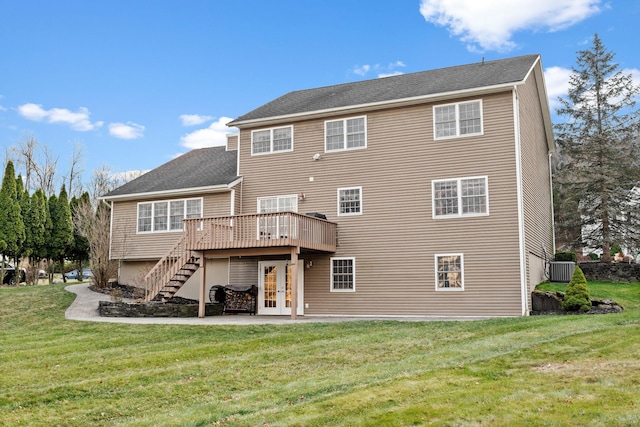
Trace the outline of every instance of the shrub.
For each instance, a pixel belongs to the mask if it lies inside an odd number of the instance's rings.
[[[589,253],[588,255],[591,260],[595,261],[600,259],[599,255],[595,253]]]
[[[557,261],[570,261],[577,262],[577,256],[575,252],[569,251],[557,251],[555,255],[554,260]]]
[[[572,278],[567,287],[562,305],[563,310],[567,311],[588,312],[591,308],[591,302],[586,279],[580,267],[576,266]]]

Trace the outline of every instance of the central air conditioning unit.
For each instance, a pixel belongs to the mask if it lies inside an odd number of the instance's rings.
[[[577,263],[570,261],[551,261],[549,269],[549,278],[551,282],[570,282]]]

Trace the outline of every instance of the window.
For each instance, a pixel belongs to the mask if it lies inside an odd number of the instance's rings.
[[[484,215],[488,215],[488,193],[487,176],[483,177],[475,177],[432,181],[433,213],[433,218],[446,217],[473,216]]]
[[[252,132],[252,155],[278,152],[293,151],[293,129],[292,125],[287,127],[275,128],[263,130],[255,131]]]
[[[460,291],[464,289],[463,282],[463,254],[443,254],[441,255],[435,255],[436,285],[436,290],[458,290]]]
[[[325,152],[366,148],[366,117],[357,117],[348,119],[329,121],[325,122]]]
[[[154,218],[153,225],[153,231],[166,231],[168,222],[167,220],[168,206],[168,202],[155,202],[153,205],[154,215],[153,220]]]
[[[150,203],[138,204],[138,232],[152,232],[152,204]]]
[[[176,231],[183,231],[183,220],[186,218],[202,218],[202,198],[189,199],[138,203],[138,225],[137,229],[138,233]]]
[[[438,106],[434,106],[434,139],[439,139],[464,136],[478,135],[483,133],[482,120],[482,104],[480,100],[475,101]]]
[[[295,237],[292,232],[290,235],[290,228],[295,229],[295,223],[290,224],[290,216],[273,215],[259,218],[258,223],[258,238],[268,238]],[[258,204],[257,209],[258,213],[295,212],[297,212],[298,195],[285,195],[283,196],[277,196],[258,198],[257,201]]]
[[[331,292],[355,292],[355,258],[351,257],[331,257]]]
[[[338,201],[338,216],[358,215],[362,215],[362,187],[354,187],[350,188],[340,188],[337,193]]]

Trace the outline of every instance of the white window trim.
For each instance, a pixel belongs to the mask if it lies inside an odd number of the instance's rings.
[[[355,293],[356,289],[356,257],[330,257],[330,292],[335,293]],[[353,271],[352,275],[353,285],[353,289],[334,289],[334,278],[333,261],[336,260],[352,260]]]
[[[489,214],[489,187],[488,176],[484,175],[485,176],[478,176],[454,178],[433,180],[431,189],[432,213],[432,219],[443,219],[477,217],[488,216]],[[462,213],[462,201],[461,182],[464,180],[471,180],[474,179],[485,179],[485,196],[486,212],[482,213]],[[435,190],[435,184],[440,182],[455,181],[457,182],[458,204],[458,214],[440,215],[436,215]]]
[[[204,204],[203,197],[195,197],[197,198],[173,199],[158,200],[139,202],[137,203],[136,216],[136,234],[146,234],[169,233],[182,233],[184,230],[184,226],[180,229],[170,229],[171,214],[170,209],[170,203],[180,201],[184,202],[183,211],[184,215],[183,216],[186,220],[187,210],[187,200],[200,200],[200,205],[201,209],[199,218],[203,218]],[[167,229],[159,230],[154,230],[155,222],[155,204],[166,202],[168,203],[167,210]],[[140,205],[144,204],[151,204],[152,209],[151,212],[151,231],[140,231],[138,222],[140,213]]]
[[[287,195],[281,195],[269,196],[259,197],[257,198],[256,213],[260,214],[260,203],[262,200],[273,199],[279,199],[290,198],[295,199],[296,203],[295,204],[295,210],[292,211],[294,212],[298,212],[298,198],[299,198],[298,194],[291,194]]]
[[[338,188],[336,196],[337,198],[337,216],[358,216],[363,214],[363,195],[362,186],[354,186],[352,187],[348,187]],[[340,213],[340,190],[352,190],[356,189],[359,191],[360,203],[360,211],[353,213]]]
[[[251,156],[257,156],[273,154],[278,153],[292,152],[294,149],[294,127],[291,125],[287,126],[278,126],[270,128],[260,129],[256,129],[251,131]],[[281,150],[275,151],[273,146],[274,142],[273,133],[275,129],[290,128],[291,132],[291,148],[286,150]],[[270,131],[270,147],[269,151],[265,152],[257,153],[254,152],[254,133],[263,131]]]
[[[465,290],[464,282],[465,278],[464,263],[464,255],[461,253],[446,253],[442,254],[435,254],[434,258],[435,280],[435,290],[438,292],[460,292]],[[438,257],[449,257],[452,256],[460,256],[461,276],[461,287],[459,288],[452,287],[448,288],[442,288],[438,286]]]
[[[433,134],[434,140],[443,140],[455,138],[461,138],[477,136],[484,135],[483,103],[481,99],[476,99],[460,102],[454,103],[442,104],[434,105],[432,110],[433,120]],[[462,135],[460,133],[460,128],[459,105],[466,104],[474,103],[479,101],[480,107],[480,132],[474,133],[470,133]],[[437,136],[436,121],[436,108],[450,106],[453,105],[456,107],[456,134],[454,135],[439,137]]]
[[[324,123],[324,149],[325,153],[329,153],[336,152],[357,150],[366,149],[368,145],[368,129],[367,116],[366,116],[345,117],[347,118],[327,120]],[[364,146],[360,147],[355,147],[347,148],[347,120],[360,119],[360,118],[364,119]],[[338,121],[343,121],[343,126],[344,148],[328,150],[327,147],[327,123],[334,122]]]

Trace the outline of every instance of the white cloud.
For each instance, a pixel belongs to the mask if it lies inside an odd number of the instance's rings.
[[[601,0],[537,0],[534,5],[528,0],[494,0],[490,1],[468,0],[421,0],[420,12],[428,22],[448,28],[449,32],[467,44],[469,51],[484,50],[508,51],[517,46],[511,38],[516,31],[543,29],[549,31],[557,31],[571,26],[599,12]]]
[[[365,65],[367,64],[360,66],[355,66],[353,70],[353,73],[361,76],[365,76],[369,71],[371,67],[370,65]]]
[[[233,119],[226,117],[220,117],[209,126],[209,127],[192,132],[185,135],[181,138],[181,145],[187,148],[192,149],[216,146],[221,146],[225,145],[227,140],[226,135],[233,131],[225,125]]]
[[[209,121],[214,118],[210,116],[199,115],[195,114],[184,114],[179,117],[183,126],[193,126],[202,124]]]
[[[630,74],[632,77],[634,85],[639,86],[640,86],[640,69],[623,69],[622,72],[625,76],[626,75]]]
[[[108,125],[109,133],[113,136],[117,138],[124,139],[135,139],[143,137],[143,134],[145,127],[136,123],[128,122],[126,123],[112,123]]]
[[[371,71],[376,72],[378,78],[393,76],[402,74],[404,73],[396,69],[407,66],[403,62],[398,60],[385,66],[378,64],[372,65],[374,66],[368,64],[360,66],[356,66],[352,69],[353,73],[364,77]]]
[[[67,109],[59,108],[54,108],[47,110],[42,107],[42,105],[31,103],[27,103],[18,107],[18,113],[28,120],[37,121],[45,121],[49,123],[61,123],[68,124],[73,130],[80,131],[86,131],[93,130],[102,126],[105,122],[99,121],[91,123],[89,110],[85,107],[80,107],[77,112],[73,112]]]
[[[559,107],[558,97],[562,97],[566,96],[568,90],[570,77],[572,73],[571,69],[554,66],[546,69],[544,73],[547,92],[550,108],[554,110]]]

